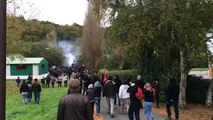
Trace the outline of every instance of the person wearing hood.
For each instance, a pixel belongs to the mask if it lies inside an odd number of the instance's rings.
[[[95,97],[96,111],[96,115],[99,116],[100,112],[100,107],[101,95],[102,87],[100,81],[98,81],[100,80],[96,81],[94,85],[95,89],[94,93]]]
[[[95,97],[95,93],[94,95],[95,90],[93,84],[90,84],[88,87],[87,91],[86,92],[86,96],[88,97],[90,104],[92,112],[92,115],[94,113],[94,109]]]
[[[115,82],[113,81],[111,76],[109,76],[107,81],[105,83],[103,87],[103,97],[107,97],[106,98],[108,109],[108,113],[110,114],[111,118],[114,118],[114,103],[115,89],[116,85],[115,87]]]
[[[175,115],[176,120],[178,120],[179,116],[178,105],[179,91],[180,93],[179,86],[175,78],[171,78],[170,81],[170,83],[168,87],[166,99],[167,100],[167,104],[166,105],[168,118],[171,120],[171,112],[170,108],[173,104],[174,107]]]
[[[129,86],[126,80],[125,79],[122,83],[122,84],[119,89],[119,94],[118,94],[120,99],[121,105],[120,113],[123,114],[124,112],[125,107],[127,111],[128,112],[130,101],[130,96],[128,92],[127,94],[127,91],[129,87]]]
[[[34,80],[34,82],[32,86],[32,90],[34,94],[34,98],[37,105],[38,103],[39,105],[40,99],[41,85],[40,84],[37,78]]]

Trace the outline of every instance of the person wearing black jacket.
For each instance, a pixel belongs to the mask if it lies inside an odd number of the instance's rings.
[[[115,87],[116,85],[115,91],[116,93],[114,99],[114,103],[116,106],[117,100],[119,105],[120,107],[120,99],[118,95],[119,91],[119,89],[122,83],[121,84],[121,80],[120,80],[118,75],[115,75],[114,77]]]
[[[40,100],[40,99],[41,85],[39,84],[38,79],[35,79],[35,80],[32,86],[32,89],[34,93],[34,96],[36,104],[39,104]]]
[[[86,90],[86,95],[88,98],[90,103],[92,114],[94,114],[94,110],[95,96],[94,92],[95,90],[93,84],[90,84],[88,87],[87,92]]]
[[[128,111],[128,115],[130,120],[134,120],[134,115],[136,120],[140,120],[140,116],[139,112],[140,114],[140,109],[142,106],[141,100],[138,99],[135,95],[138,91],[138,87],[135,83],[137,82],[135,80],[131,80],[130,85],[130,86],[127,90],[128,93],[130,93],[130,106]]]
[[[96,111],[96,115],[99,116],[100,112],[100,107],[101,95],[102,87],[100,81],[98,81],[100,80],[96,81],[94,85],[95,89],[95,93],[94,91],[95,97]]]
[[[23,80],[20,88],[20,93],[22,96],[22,98],[23,104],[27,104],[28,100],[28,95],[29,89],[27,84],[25,80]]]
[[[175,115],[176,120],[178,120],[179,116],[178,105],[179,91],[180,91],[179,89],[179,85],[178,85],[176,80],[175,78],[171,78],[170,81],[170,83],[168,87],[166,99],[167,101],[166,109],[167,107],[167,114],[170,120],[171,118],[171,112],[170,108],[173,104],[174,107]]]
[[[152,109],[154,102],[154,90],[151,85],[150,83],[146,83],[144,87],[144,92],[143,90],[144,94],[144,97],[145,95],[144,100],[144,107],[146,116],[146,120],[149,120],[154,119],[154,114],[152,113]]]
[[[106,98],[108,109],[108,111],[111,116],[111,118],[114,118],[114,103],[115,89],[115,83],[116,82],[112,81],[112,77],[110,76],[109,76],[107,81],[105,83],[103,87],[103,97],[107,97]]]

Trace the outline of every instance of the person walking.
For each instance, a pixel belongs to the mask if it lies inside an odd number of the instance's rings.
[[[46,88],[49,88],[50,86],[50,75],[48,74],[45,80],[46,80]]]
[[[153,85],[154,86],[152,86],[155,92],[154,96],[155,94],[155,96],[154,99],[155,97],[156,107],[159,108],[159,101],[160,87],[159,82],[160,81],[156,80]]]
[[[151,85],[150,83],[146,83],[144,87],[144,91],[143,92],[145,97],[144,98],[144,107],[146,116],[146,120],[150,120],[154,119],[154,115],[152,111],[152,109],[154,102],[154,90]]]
[[[51,83],[53,89],[55,84],[56,78],[54,76],[51,76]]]
[[[22,100],[23,104],[27,104],[28,100],[28,95],[29,89],[27,84],[25,80],[23,80],[21,84],[20,91],[21,96],[22,94]]]
[[[130,101],[130,96],[128,92],[127,91],[129,87],[129,86],[126,80],[125,79],[122,83],[122,84],[119,89],[119,95],[118,93],[120,100],[121,104],[120,109],[120,113],[123,114],[124,112],[125,107],[128,113]]]
[[[114,77],[115,87],[116,85],[115,91],[114,104],[115,105],[116,105],[118,100],[118,104],[120,107],[120,99],[118,95],[119,91],[119,89],[122,83],[121,84],[121,80],[120,80],[118,75],[115,75]]]
[[[80,93],[80,81],[77,79],[72,79],[68,81],[69,93],[68,95],[60,99],[58,107],[57,120],[89,120],[93,120],[93,115],[91,109],[90,103],[88,97],[81,94]]]
[[[96,81],[94,85],[95,89],[94,93],[95,95],[95,99],[96,111],[96,115],[99,116],[100,114],[100,109],[101,95],[102,87],[100,81],[98,81],[100,80]]]
[[[176,80],[175,78],[171,78],[170,80],[170,84],[168,86],[167,95],[166,97],[167,103],[166,105],[168,118],[171,120],[171,112],[170,108],[173,104],[174,107],[175,115],[176,120],[180,119],[179,118],[178,102],[179,94],[180,90],[179,89],[179,85],[178,85]]]
[[[45,86],[45,80],[44,75],[41,80],[42,88],[45,88],[46,84]]]
[[[32,98],[32,83],[29,81],[27,81],[28,89],[29,89],[28,94],[28,102],[31,102]]]
[[[34,95],[35,103],[38,104],[39,104],[40,100],[41,84],[40,86],[40,84],[38,80],[39,79],[35,79],[33,85],[32,84],[32,88]]]
[[[115,89],[116,89],[115,86],[116,88],[115,83],[116,82],[112,81],[112,77],[110,76],[109,76],[107,81],[105,83],[103,87],[103,97],[107,97],[106,98],[108,109],[108,113],[110,114],[111,118],[114,118],[114,103]]]
[[[136,85],[143,90],[144,90],[145,81],[143,80],[141,75],[138,75],[137,78]],[[142,106],[141,108],[143,109],[143,99],[141,100]]]
[[[29,81],[31,85],[32,83],[32,81],[33,77],[31,72],[28,76],[27,81],[28,82]]]
[[[134,120],[134,116],[135,116],[135,120],[140,120],[140,117],[139,112],[140,114],[140,109],[142,106],[141,100],[136,97],[136,93],[138,92],[138,86],[136,84],[136,80],[131,80],[130,85],[130,86],[127,90],[128,93],[130,93],[130,106],[128,111],[128,115],[130,120]]]
[[[21,82],[20,77],[19,76],[16,80],[17,86],[18,88]]]
[[[88,87],[87,91],[86,92],[86,96],[88,97],[90,104],[92,112],[93,115],[94,113],[94,109],[95,97],[93,84],[90,84]]]

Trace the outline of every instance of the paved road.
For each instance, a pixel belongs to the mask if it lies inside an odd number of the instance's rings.
[[[106,100],[105,98],[102,98],[101,103],[101,113],[103,116],[104,120],[113,120],[111,119],[118,120],[129,120],[127,113],[123,114],[119,114],[119,106],[117,105],[115,105],[114,114],[115,112],[115,117],[113,118],[111,118],[109,114],[108,115]],[[167,118],[164,116],[160,116],[155,114],[155,116],[154,120],[164,120]],[[145,120],[145,116],[143,108],[140,112],[140,118],[141,120]]]

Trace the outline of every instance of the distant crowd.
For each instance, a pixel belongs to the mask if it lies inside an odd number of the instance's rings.
[[[103,97],[105,97],[107,102],[108,112],[111,118],[115,118],[114,109],[114,105],[118,105],[120,108],[120,114],[128,114],[129,120],[140,120],[140,109],[144,109],[146,117],[146,120],[151,120],[155,119],[152,109],[155,102],[158,109],[159,105],[160,89],[159,80],[157,80],[153,83],[147,83],[143,80],[141,75],[139,75],[134,78],[126,78],[123,80],[120,79],[118,75],[109,76],[105,73],[100,75],[99,76],[97,70],[91,70],[87,69],[84,65],[79,65],[74,63],[69,67],[53,67],[49,69],[49,74],[41,79],[39,84],[39,80],[35,78],[33,82],[33,76],[30,74],[27,80],[22,80],[22,81],[18,78],[16,81],[18,87],[21,83],[20,89],[20,93],[23,98],[23,103],[26,104],[31,101],[33,92],[36,104],[39,104],[40,98],[40,93],[42,88],[55,87],[55,84],[58,84],[58,87],[62,87],[62,82],[65,88],[68,86],[67,96],[60,99],[58,110],[57,120],[71,120],[71,118],[74,120],[93,120],[93,116],[94,112],[98,117],[100,115],[101,103]],[[180,119],[179,118],[178,105],[179,87],[176,82],[176,78],[171,78],[168,86],[167,97],[167,104],[166,106],[167,110],[168,118],[171,119],[171,112],[170,108],[173,104],[174,107],[176,120]]]

